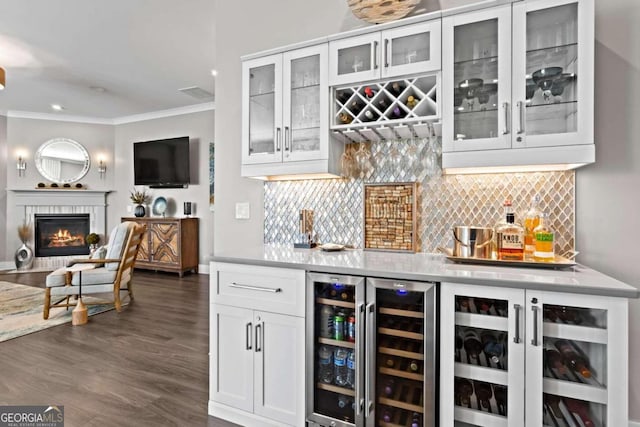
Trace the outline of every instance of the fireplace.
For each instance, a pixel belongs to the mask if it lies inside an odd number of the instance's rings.
[[[90,219],[89,214],[35,214],[34,218],[35,226],[35,257],[41,257],[79,255],[86,255],[90,253],[85,238],[90,231]]]

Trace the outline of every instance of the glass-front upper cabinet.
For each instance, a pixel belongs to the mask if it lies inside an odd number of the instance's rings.
[[[541,0],[513,5],[513,24],[514,31],[513,44],[513,127],[515,131],[513,147],[528,147],[593,143],[593,19],[581,19],[585,16],[593,16],[593,0]]]
[[[282,55],[273,55],[243,63],[243,120],[242,137],[243,145],[242,160],[244,164],[251,163],[268,163],[282,160],[282,137]]]
[[[441,66],[441,24],[440,19],[333,41],[330,44],[329,83],[333,86],[412,74],[440,70]]]
[[[511,141],[511,5],[443,18],[443,150],[448,151],[459,151],[510,148]]]
[[[322,159],[328,158],[328,71],[327,62],[328,48],[327,43],[245,61],[243,63],[243,95],[242,160],[243,164],[263,164]]]
[[[328,73],[327,54],[329,47],[325,44],[284,53],[283,64],[284,70],[284,87],[283,110],[284,140],[283,161],[290,161],[326,158],[328,147],[327,139],[328,119]]]

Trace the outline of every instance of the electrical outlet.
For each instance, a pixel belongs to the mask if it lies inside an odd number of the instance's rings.
[[[131,213],[133,209],[134,208],[130,205],[127,205],[126,208],[127,213]]]
[[[238,202],[235,206],[235,218],[238,219],[249,219],[250,217],[250,203],[248,202]]]

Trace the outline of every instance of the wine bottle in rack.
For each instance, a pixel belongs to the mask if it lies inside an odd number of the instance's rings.
[[[550,342],[546,341],[544,343],[544,358],[545,366],[556,376],[562,376],[566,374],[566,367],[562,356]]]
[[[461,312],[470,312],[470,307],[469,298],[465,297],[461,297],[460,296],[456,297],[456,302],[457,310]]]
[[[394,119],[398,119],[402,118],[406,116],[406,112],[400,107],[397,105],[392,109],[391,114],[392,118]]]
[[[472,329],[467,329],[464,335],[464,347],[467,354],[467,362],[474,364],[479,364],[479,356],[483,349],[482,344],[476,331]]]
[[[473,386],[470,380],[464,378],[456,377],[455,380],[454,391],[455,397],[455,401],[457,405],[466,407],[470,407],[470,399],[473,392]]]
[[[458,332],[456,332],[455,341],[455,361],[460,363],[461,359],[461,350],[463,346],[463,339]]]
[[[423,425],[422,422],[421,418],[422,418],[420,414],[416,412],[415,411],[412,415],[412,420],[411,427],[420,427]]]
[[[357,100],[355,100],[350,103],[348,108],[353,115],[357,115],[361,112],[365,105]]]
[[[368,121],[374,121],[378,119],[379,115],[372,110],[371,111],[370,109],[365,111],[364,116],[367,122]]]
[[[560,397],[555,395],[544,393],[543,398],[544,404],[548,405],[552,412],[553,416],[559,419],[564,419],[562,412],[559,406],[560,401]]]
[[[508,301],[504,300],[494,300],[493,303],[494,308],[498,316],[504,317],[508,317]]]
[[[412,109],[418,104],[419,100],[420,99],[416,96],[412,95],[408,96],[406,103],[404,104],[411,109]]]
[[[382,98],[378,100],[376,105],[381,111],[385,111],[388,107],[388,103],[386,99],[384,98]]]
[[[353,120],[352,116],[351,116],[347,113],[343,113],[340,113],[338,117],[341,124],[350,124]]]
[[[476,380],[473,383],[473,385],[475,390],[476,396],[480,403],[480,407],[487,410],[491,413],[491,407],[490,400],[493,396],[491,385],[488,383]]]
[[[377,92],[377,91],[370,86],[366,86],[364,89],[364,93],[367,98],[373,98]]]
[[[488,331],[484,331],[481,335],[483,350],[487,358],[496,365],[500,366],[502,357],[503,357],[505,349],[504,343],[498,341],[493,333]]]
[[[348,91],[338,91],[336,95],[337,100],[343,105],[344,105],[347,103],[351,96],[351,93]]]
[[[475,298],[474,301],[476,308],[480,314],[491,314],[490,311],[493,306],[493,300],[482,298]]]
[[[587,404],[583,401],[565,397],[563,400],[568,410],[575,415],[581,420],[585,427],[595,427],[595,425],[591,418]]]
[[[493,386],[497,407],[499,414],[503,416],[507,416],[507,400],[508,402],[507,393],[507,387],[500,385],[493,384]]]
[[[383,366],[390,369],[397,369],[397,364],[396,359],[390,356],[387,356],[383,358],[383,362],[382,366]]]
[[[405,87],[404,83],[398,82],[393,82],[390,87],[389,90],[393,95],[397,97],[401,94]]]
[[[390,407],[386,407],[382,409],[380,417],[380,421],[385,423],[389,423],[392,421],[393,417],[393,411]]]
[[[420,371],[420,364],[419,362],[415,360],[411,360],[409,363],[409,368],[411,371],[416,373]]]
[[[575,351],[573,345],[569,341],[563,340],[559,340],[554,343],[556,347],[564,358],[566,364],[567,364],[575,371],[580,374],[585,378],[591,378],[591,371],[589,368],[589,362]]]
[[[392,378],[387,378],[386,381],[385,380],[381,389],[382,393],[386,396],[389,397],[393,396],[395,389],[395,380]]]

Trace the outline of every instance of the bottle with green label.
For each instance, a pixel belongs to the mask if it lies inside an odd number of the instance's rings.
[[[547,262],[555,260],[554,243],[554,233],[549,226],[549,216],[546,212],[540,215],[539,225],[533,229],[534,239],[534,244],[535,248],[534,253],[534,259],[537,261]]]

